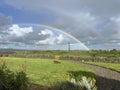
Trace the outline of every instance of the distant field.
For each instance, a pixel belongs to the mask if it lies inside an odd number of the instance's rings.
[[[2,62],[2,60],[6,60],[7,62],[8,67],[13,70],[20,70],[20,67],[18,67],[22,64],[24,64],[25,65],[27,70],[26,71],[29,78],[32,83],[34,83],[44,85],[53,85],[59,82],[63,82],[68,80],[69,76],[68,77],[68,72],[72,71],[73,72],[89,72],[87,73],[91,72],[91,70],[78,64],[73,63],[65,61],[61,61],[60,60],[61,64],[55,64],[54,65],[53,60],[45,59],[38,59],[22,58],[15,58],[5,57],[0,59]]]
[[[95,62],[89,62],[87,63],[91,64],[103,67],[114,70],[120,72],[120,64],[111,63],[107,63]]]
[[[12,56],[20,57],[24,57],[28,56],[26,57],[34,56],[32,57],[37,57],[41,55],[45,55],[45,56],[49,55],[56,56],[56,55],[61,56],[73,56],[88,57],[99,57],[102,58],[100,57],[113,58],[120,58],[120,53],[119,55],[120,51],[120,50],[116,51],[118,50],[109,50],[111,51],[107,50],[97,50],[83,51],[79,50],[81,51],[69,51],[71,52],[65,51],[54,51],[50,50],[52,51],[18,51],[11,53],[7,52]]]

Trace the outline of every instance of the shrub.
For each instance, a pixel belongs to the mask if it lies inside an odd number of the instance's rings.
[[[22,71],[14,72],[8,69],[5,61],[2,61],[2,63],[0,67],[0,90],[27,90],[28,81],[28,77],[27,79],[25,72]]]
[[[57,89],[60,90],[97,90],[97,88],[95,84],[96,84],[96,80],[92,78],[88,78],[84,76],[83,76],[80,81],[77,81],[73,78],[71,78],[71,80],[67,82],[60,83],[57,85]]]
[[[68,82],[64,82],[57,85],[58,89],[61,90],[97,90],[95,76],[94,74],[90,72],[78,71],[69,71],[68,78]]]
[[[21,71],[19,72],[17,72],[15,78],[16,78],[15,81],[15,88],[17,88],[17,90],[26,90],[27,88],[28,82],[28,78],[26,76],[25,72]]]
[[[73,78],[69,81],[75,85],[78,85],[79,87],[79,89],[77,90],[97,90],[97,88],[95,84],[96,84],[96,80],[93,78],[88,77],[90,78],[88,78],[84,76],[83,76],[80,81],[77,81]]]

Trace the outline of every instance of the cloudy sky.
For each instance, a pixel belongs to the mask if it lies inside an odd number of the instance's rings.
[[[49,46],[58,44],[62,45],[63,43],[63,46],[66,41],[74,42],[71,44],[76,44],[75,41],[60,32],[59,33],[55,30],[51,30],[51,28],[44,28],[42,26],[40,30],[39,30],[32,26],[23,26],[25,25],[20,26],[20,24],[36,24],[47,25],[60,29],[76,38],[81,42],[83,43],[83,48],[85,48],[84,46],[88,47],[90,49],[120,49],[120,9],[120,0],[0,0],[0,39],[1,47],[6,45],[7,48],[7,44],[8,45],[12,47],[12,43],[18,44],[17,42],[22,45],[26,44],[33,45],[41,45],[42,48],[43,45],[49,44]],[[55,33],[57,32],[58,34]],[[77,47],[78,43],[76,46]]]

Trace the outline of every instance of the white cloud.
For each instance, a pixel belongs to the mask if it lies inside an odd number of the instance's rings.
[[[12,25],[12,27],[10,27],[8,31],[10,32],[8,32],[9,34],[14,36],[14,35],[18,37],[24,36],[24,35],[29,33],[32,32],[33,32],[33,31],[32,27],[24,27],[22,28],[18,26],[20,25],[15,24],[17,25],[13,24],[15,25]]]
[[[64,42],[65,40],[67,43],[67,39],[61,34],[56,38],[58,44],[60,44]]]
[[[48,35],[50,36],[44,39],[45,40],[40,40],[35,43],[38,44],[51,44],[49,45],[55,44],[55,39],[56,39],[53,32],[51,30],[47,29],[44,30],[43,30],[39,33],[37,34],[39,35],[45,35],[43,36]]]
[[[56,44],[60,44],[64,42],[66,42],[66,38],[61,34],[57,35],[52,31],[48,29],[44,29],[46,30],[42,30],[39,34],[38,32],[38,35],[49,35],[49,37],[45,38],[47,39],[41,40],[36,42],[36,44],[44,44],[51,45]]]
[[[46,26],[47,27],[41,27],[43,26],[38,27],[37,24],[35,28],[35,26],[17,25],[13,25],[9,30],[5,30],[7,31],[3,34],[4,37],[1,36],[0,41],[1,46],[2,44],[1,48],[3,46],[7,46],[9,48],[25,49],[32,49],[32,48],[36,49],[42,47],[43,51],[45,47],[45,49],[49,49],[51,45],[54,46],[59,49],[60,46],[60,49],[63,45],[63,48],[67,48],[65,46],[67,45],[68,41],[71,41],[71,45],[73,43],[78,43],[76,42],[78,41],[74,40],[74,38],[67,36],[66,35],[66,34],[59,31],[57,29],[55,30],[51,28]],[[86,49],[81,45],[80,44],[81,48]],[[31,27],[32,27],[32,30],[28,28]],[[22,30],[26,30],[26,31],[24,31]],[[25,29],[29,29],[27,30]]]
[[[53,32],[51,30],[47,29],[43,30],[39,33],[37,34],[40,35],[48,35],[53,36]]]
[[[55,31],[52,29],[46,27],[48,26],[44,27],[46,29],[42,30],[44,29],[37,29],[29,25],[29,26],[15,24],[13,25],[9,28],[7,29],[9,30],[5,30],[3,34],[0,35],[0,41],[1,41],[0,43],[3,44],[3,43],[5,44],[9,44],[14,43],[12,44],[27,45],[48,45],[61,44],[65,42],[66,38],[67,37],[62,34],[60,33],[62,32]],[[43,28],[42,26],[38,26],[36,25],[37,28]]]
[[[50,45],[54,45],[55,43],[56,38],[54,37],[50,37],[44,40],[37,41],[36,44],[41,44]]]
[[[57,36],[55,35],[56,34],[52,35],[47,38],[43,40],[41,40],[36,42],[37,46],[39,44],[51,45],[58,44],[67,43],[68,41],[68,39],[66,38],[61,34]]]

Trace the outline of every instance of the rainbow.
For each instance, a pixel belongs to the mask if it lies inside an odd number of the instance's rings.
[[[42,26],[55,30],[65,34],[66,35],[73,39],[77,42],[87,50],[90,50],[85,44],[78,39],[72,35],[68,33],[63,30],[53,27],[49,25],[39,25]]]
[[[17,24],[20,25],[29,25],[33,26],[34,25],[39,26],[43,27],[41,26],[48,28],[58,31],[64,34],[73,39],[77,42],[83,47],[85,48],[83,49],[90,50],[85,44],[78,39],[72,35],[68,33],[63,30],[57,28],[49,25],[37,24],[33,24],[29,23],[31,24]]]

